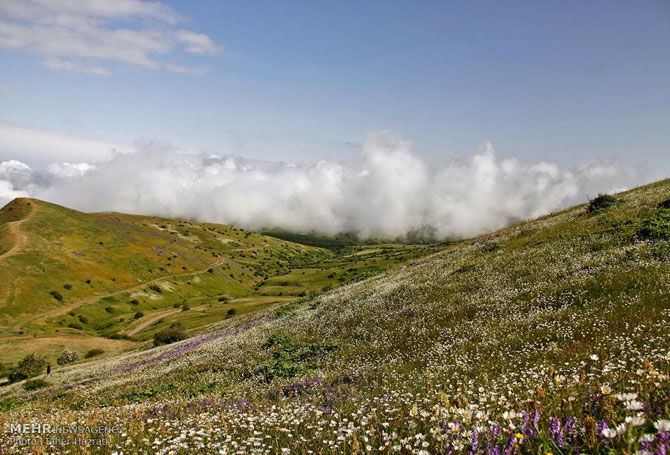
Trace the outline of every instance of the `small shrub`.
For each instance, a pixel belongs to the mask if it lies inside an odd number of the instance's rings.
[[[287,344],[291,342],[291,338],[288,334],[280,333],[275,333],[269,337],[267,342],[266,343],[266,347],[272,347],[278,345],[283,345]]]
[[[55,291],[50,291],[49,294],[53,296],[56,300],[62,301],[63,300],[63,296],[59,292],[54,290]]]
[[[130,301],[130,304],[135,305],[139,305],[139,301],[136,299],[134,299]]]
[[[190,307],[188,305],[184,304],[182,308],[182,311],[189,311],[190,309]]]
[[[149,286],[149,290],[150,289],[158,293],[162,293],[162,289],[157,285],[155,284],[153,284]]]
[[[181,325],[177,323],[172,325],[168,328],[162,330],[154,334],[154,345],[157,346],[169,344],[186,339],[186,334],[184,330]]]
[[[135,312],[134,318],[137,319],[142,318],[144,315],[145,314],[141,312],[137,312],[136,314]]]
[[[105,311],[111,314],[115,313],[114,312],[114,309],[111,307],[107,307],[106,306]]]
[[[82,315],[79,315],[78,318],[81,323],[86,324],[90,321],[84,316]]]
[[[313,343],[297,342],[293,342],[279,335],[277,341],[280,342],[278,349],[272,353],[272,356],[265,368],[264,375],[267,382],[271,381],[276,378],[286,378],[300,375],[317,367],[319,360],[329,353],[337,350],[339,346],[333,343],[321,342]]]
[[[40,389],[49,386],[50,384],[46,381],[42,379],[35,379],[33,380],[27,380],[23,385],[23,389],[27,391],[31,391]]]
[[[209,273],[213,273],[214,269],[212,268],[210,268],[206,271]]]
[[[84,357],[87,359],[90,358],[100,355],[104,353],[104,350],[97,348],[93,349],[92,349],[87,352]]]
[[[72,289],[72,285],[70,284],[65,284],[64,283],[63,288],[67,290],[71,290]]]
[[[658,204],[658,207],[662,209],[670,209],[670,199],[668,199]]]
[[[290,303],[285,305],[279,308],[275,314],[276,319],[277,318],[286,316],[292,313],[300,306],[298,302],[292,302]]]
[[[227,314],[229,317],[235,315],[237,312],[235,308],[230,308],[227,312]]]
[[[69,350],[64,350],[58,358],[56,362],[60,365],[65,365],[76,361],[79,360],[79,355],[77,352]]]
[[[616,199],[612,196],[607,194],[599,194],[598,196],[590,201],[587,207],[587,211],[590,213],[594,213],[608,208],[616,203]]]
[[[133,340],[133,338],[126,334],[119,333],[115,333],[111,335],[110,334],[109,338],[114,340],[118,340],[122,339],[127,340]]]
[[[78,330],[83,330],[83,326],[81,324],[74,322],[70,323],[68,325],[69,329],[70,328]]]
[[[220,302],[226,303],[228,302],[228,298],[226,297],[221,297],[217,300]]]
[[[10,383],[13,383],[21,381],[28,378],[26,374],[19,371],[14,370],[8,375],[8,379]]]
[[[501,244],[497,242],[488,242],[484,245],[483,250],[483,251],[488,252],[492,252],[497,250],[501,248]]]
[[[34,354],[29,354],[22,359],[9,376],[9,381],[12,382],[19,382],[18,381],[36,376],[42,373],[46,365],[44,357]]]
[[[640,236],[644,238],[665,240],[670,239],[670,210],[661,210],[660,212],[648,218],[644,219],[638,232]]]

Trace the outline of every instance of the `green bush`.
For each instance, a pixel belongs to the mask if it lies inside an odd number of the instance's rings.
[[[62,301],[63,300],[63,296],[59,292],[54,290],[55,291],[50,291],[49,294],[53,296],[56,300]]]
[[[292,342],[288,336],[280,334],[276,334],[270,337],[266,345],[276,346],[280,347],[272,353],[272,357],[266,366],[264,373],[265,380],[269,382],[276,378],[287,378],[296,376],[318,367],[318,361],[328,353],[336,350],[339,348],[336,344],[324,342],[311,343],[299,342]]]
[[[93,349],[92,349],[87,352],[84,357],[87,359],[90,358],[100,355],[104,353],[104,350],[97,348]]]
[[[670,239],[670,210],[661,210],[655,215],[643,220],[640,228],[638,232],[640,236],[644,238],[665,240]]]
[[[137,312],[136,314],[135,312],[134,318],[137,319],[142,318],[144,315],[145,314],[141,312]]]
[[[271,347],[279,345],[283,345],[287,344],[291,342],[291,339],[289,335],[281,333],[275,333],[269,337],[267,342],[266,343],[266,347]]]
[[[180,323],[176,323],[167,328],[162,330],[154,334],[154,345],[157,346],[169,344],[186,339],[186,334],[183,328]]]
[[[81,315],[79,315],[78,318],[81,323],[85,324],[89,322],[89,321],[85,316]]]
[[[8,379],[10,383],[13,383],[21,381],[28,378],[28,377],[25,373],[18,371],[14,370],[8,375]]]
[[[586,210],[590,213],[594,213],[608,208],[616,203],[616,199],[612,196],[607,194],[599,194],[598,196],[590,201]]]
[[[80,358],[78,353],[74,351],[68,350],[64,350],[58,358],[56,362],[60,365],[65,365],[76,361]]]
[[[68,324],[68,327],[78,330],[83,330],[83,328],[79,323],[73,322]]]
[[[115,313],[114,308],[110,307],[105,307],[105,311],[111,314]]]
[[[35,379],[33,380],[27,380],[23,385],[23,389],[27,391],[30,391],[40,389],[49,386],[50,384],[46,381],[42,379]]]
[[[149,286],[149,290],[150,289],[158,293],[162,293],[162,289],[157,285],[155,284],[153,284]]]
[[[18,381],[36,376],[42,373],[46,365],[44,357],[34,354],[29,354],[23,358],[8,377],[10,382],[18,382]]]

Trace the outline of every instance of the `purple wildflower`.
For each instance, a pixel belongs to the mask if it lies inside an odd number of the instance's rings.
[[[477,453],[479,445],[479,440],[478,435],[476,429],[472,429],[472,437],[470,454],[473,455]]]
[[[564,448],[564,429],[561,427],[561,423],[560,419],[551,417],[549,424],[549,431],[550,435],[559,448]]]

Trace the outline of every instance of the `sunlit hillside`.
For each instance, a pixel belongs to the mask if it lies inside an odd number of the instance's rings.
[[[214,324],[204,333],[175,344],[57,368],[32,390],[21,382],[2,388],[2,421],[72,421],[120,425],[124,433],[110,435],[109,446],[89,450],[104,453],[472,453],[661,453],[670,436],[670,180],[666,180],[470,240],[459,242],[427,258],[407,263],[384,274],[315,297]],[[7,453],[26,453],[4,440]]]
[[[230,226],[112,213],[87,214],[35,199],[15,199],[0,211],[0,353],[5,373],[27,353],[38,351],[53,363],[65,347],[85,353],[98,347],[108,353],[130,349],[138,340],[148,340],[157,332],[177,322],[187,329],[197,329],[214,322],[303,298],[340,284],[361,279],[404,259],[432,251],[434,247],[416,249],[406,246],[384,245],[373,250],[355,247],[337,256],[328,251],[257,234]]]

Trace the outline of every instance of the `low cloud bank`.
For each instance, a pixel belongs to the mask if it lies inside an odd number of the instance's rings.
[[[584,201],[600,192],[614,192],[643,183],[643,177],[638,170],[615,163],[596,161],[583,162],[573,168],[565,168],[549,162],[529,163],[514,159],[499,159],[489,143],[472,156],[446,163],[440,167],[431,166],[411,150],[409,142],[383,134],[371,134],[367,138],[357,159],[347,162],[323,161],[307,166],[285,163],[254,161],[231,156],[186,152],[155,144],[140,146],[134,153],[116,154],[106,161],[95,163],[55,163],[36,171],[18,160],[0,162],[0,206],[16,197],[30,196],[85,211],[112,211],[193,219],[234,225],[250,229],[278,227],[300,232],[314,231],[322,233],[356,232],[362,236],[401,237],[416,231],[431,232],[438,238],[470,236],[501,228],[515,221],[537,217]]]

